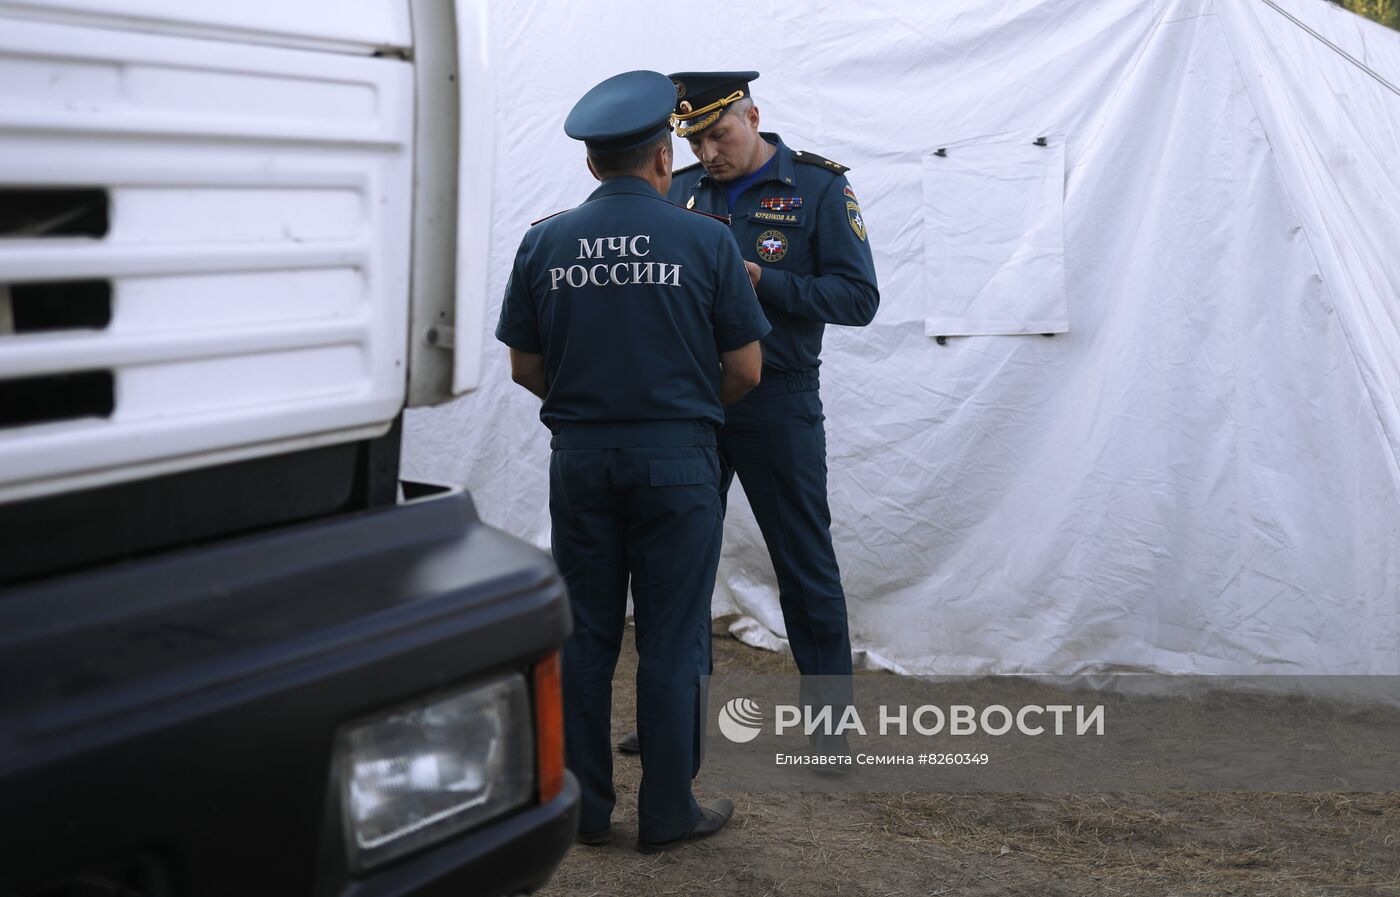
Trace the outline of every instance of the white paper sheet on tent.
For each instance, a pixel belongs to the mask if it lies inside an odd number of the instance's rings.
[[[923,157],[922,203],[928,311],[924,331],[930,336],[1062,333],[1069,328],[1065,292],[1063,232],[1064,151],[1062,139],[1042,137],[1032,141],[1023,137],[959,140]]]
[[[688,8],[618,1],[585,5],[549,0],[492,6],[503,101],[492,203],[498,225],[492,256],[498,293],[521,234],[533,219],[577,203],[592,189],[578,147],[560,133],[562,117],[585,86],[624,69],[759,68],[755,91],[765,129],[852,167],[876,258],[883,305],[869,328],[828,328],[822,363],[834,536],[849,601],[854,643],[872,662],[911,671],[959,674],[1001,671],[1396,672],[1400,659],[1400,493],[1395,422],[1397,257],[1397,98],[1262,0],[984,0],[793,4],[718,0],[702,18]],[[1063,263],[1070,331],[1058,337],[972,336],[940,346],[926,337],[924,157],[950,135],[1036,136],[1064,134]],[[547,440],[533,399],[509,382],[503,352],[490,354],[482,391],[448,407],[408,415],[405,463],[412,474],[466,483],[488,521],[547,546]],[[770,563],[741,491],[732,491],[715,608],[742,610],[754,640],[775,642],[783,630]],[[1287,0],[1279,5],[1395,80],[1400,37],[1314,0]]]

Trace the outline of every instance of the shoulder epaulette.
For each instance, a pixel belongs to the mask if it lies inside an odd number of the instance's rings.
[[[725,215],[721,215],[705,212],[697,209],[681,207],[678,208],[685,208],[686,211],[714,219],[721,222],[727,226],[731,224],[731,216]]]
[[[531,222],[531,227],[571,210],[572,209],[566,209],[553,213],[535,221]]]
[[[687,166],[677,169],[673,171],[673,178],[693,169],[699,168],[702,164],[698,161]]]
[[[837,174],[845,174],[850,168],[813,153],[805,151],[794,151],[793,158],[795,162],[817,166]]]

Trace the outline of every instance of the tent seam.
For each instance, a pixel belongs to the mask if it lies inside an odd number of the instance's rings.
[[[1162,17],[1152,24],[1129,64],[1120,75],[1110,94],[1105,99],[1103,105],[1108,108],[1113,105],[1147,55],[1153,38],[1159,33],[1164,26],[1176,21],[1183,21],[1210,16],[1219,16],[1213,11],[1176,20],[1167,18],[1171,13],[1164,9]],[[1097,129],[1083,134],[1082,139],[1089,142],[1098,137],[1109,124],[1109,119],[1103,116],[1098,123]],[[1069,175],[1073,170],[1069,163],[1068,153],[1066,159],[1066,181],[1065,188],[1068,192]],[[1071,136],[1066,134],[1066,148]]]

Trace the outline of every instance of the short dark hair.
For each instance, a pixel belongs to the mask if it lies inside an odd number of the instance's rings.
[[[662,147],[670,148],[672,144],[671,132],[668,130],[643,145],[622,151],[607,153],[588,151],[588,160],[599,177],[610,177],[634,174],[648,167],[655,152]]]

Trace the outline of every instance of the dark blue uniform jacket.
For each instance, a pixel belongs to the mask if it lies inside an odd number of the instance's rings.
[[[731,227],[744,258],[757,263],[764,270],[756,291],[773,329],[762,345],[765,369],[786,372],[808,372],[817,369],[825,324],[864,326],[874,318],[879,299],[874,266],[859,202],[843,173],[845,169],[819,157],[795,153],[775,134],[765,132],[762,136],[776,146],[775,161],[767,176],[742,193],[731,210],[722,184],[713,181],[698,164],[677,172],[667,197],[675,204],[718,215],[731,215]]]
[[[566,423],[587,423],[695,420],[718,426],[724,418],[720,400],[720,355],[767,335],[770,328],[749,281],[733,237],[722,222],[671,205],[648,183],[634,176],[605,180],[581,206],[539,222],[527,232],[516,256],[496,333],[498,339],[517,350],[543,354],[549,383],[540,418],[552,429]]]

